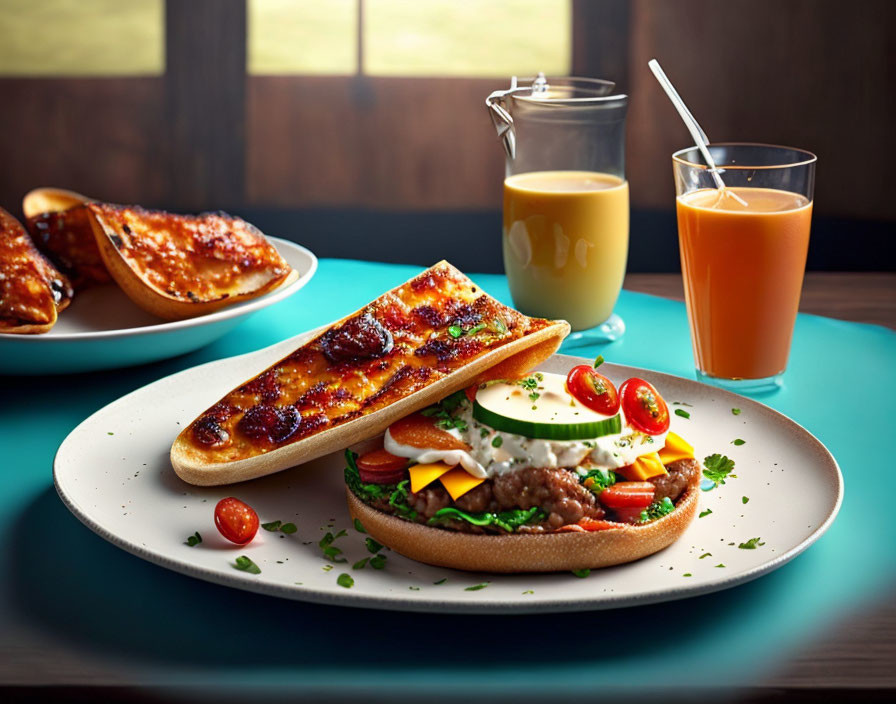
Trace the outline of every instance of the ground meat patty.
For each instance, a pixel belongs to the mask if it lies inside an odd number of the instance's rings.
[[[547,530],[578,522],[582,517],[600,518],[604,517],[604,510],[597,502],[594,494],[580,484],[577,475],[564,469],[527,468],[498,476],[481,484],[458,499],[454,504],[460,510],[471,513],[504,511],[537,507],[544,511],[547,516],[542,528]],[[433,484],[418,492],[409,494],[409,504],[418,514],[418,521],[425,522],[441,509],[453,504],[449,494],[440,484]],[[444,526],[467,531],[477,528],[465,522],[449,522]]]
[[[654,500],[661,501],[667,497],[675,503],[692,480],[696,483],[699,472],[699,463],[694,459],[682,459],[671,463],[666,467],[668,474],[655,477],[648,480],[656,486]]]

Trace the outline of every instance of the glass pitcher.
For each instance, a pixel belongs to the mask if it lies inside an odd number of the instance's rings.
[[[511,89],[493,92],[485,101],[506,153],[503,211],[503,260],[514,305],[525,314],[568,321],[575,332],[566,339],[565,347],[615,340],[624,335],[624,321],[613,312],[625,275],[629,234],[629,197],[624,165],[625,125],[628,96],[613,93],[615,84],[605,80],[569,77],[547,78],[541,73],[536,79],[512,79]]]

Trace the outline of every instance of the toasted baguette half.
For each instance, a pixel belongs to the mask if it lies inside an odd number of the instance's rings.
[[[123,291],[141,308],[162,318],[175,320],[203,315],[244,300],[254,298],[296,280],[298,275],[256,227],[241,219],[222,212],[196,215],[179,215],[139,207],[93,202],[87,204],[95,239],[105,266]]]
[[[48,332],[56,322],[58,313],[68,306],[74,294],[69,280],[50,263],[36,248],[22,224],[5,210],[0,207],[0,333],[37,334]]]
[[[176,439],[171,450],[171,463],[177,475],[196,486],[229,484],[266,475],[315,459],[381,433],[394,421],[470,385],[491,378],[521,375],[553,354],[570,329],[566,322],[529,318],[491,298],[444,260],[357,311],[335,322],[280,361],[229,393],[187,427]],[[279,418],[291,433],[287,438],[261,437],[256,418]],[[383,343],[380,349],[357,347],[363,340]],[[275,424],[274,431],[282,433],[282,424]],[[354,341],[349,333],[358,332]]]

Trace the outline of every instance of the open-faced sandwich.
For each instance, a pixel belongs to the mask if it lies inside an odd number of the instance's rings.
[[[452,568],[496,572],[547,571],[595,568],[632,561],[665,548],[681,535],[696,513],[700,468],[690,444],[670,431],[669,409],[657,390],[643,379],[630,378],[618,388],[590,365],[579,365],[565,375],[537,372],[515,378],[478,384],[392,423],[382,437],[347,452],[346,484],[350,511],[374,539],[415,560]]]
[[[171,462],[180,478],[197,485],[227,484],[273,473],[378,435],[396,421],[484,378],[519,375],[551,356],[570,329],[566,322],[529,318],[491,298],[449,263],[442,261],[345,318],[318,332],[281,360],[234,389],[194,420],[176,439],[171,450]]]

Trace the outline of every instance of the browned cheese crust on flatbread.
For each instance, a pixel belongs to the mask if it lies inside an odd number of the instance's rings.
[[[193,215],[180,215],[139,207],[93,202],[85,205],[92,217],[93,232],[103,260],[111,275],[129,297],[146,310],[163,318],[178,319],[207,313],[238,301],[256,297],[269,291],[296,274],[259,230],[246,221],[222,212]]]
[[[58,313],[68,305],[73,294],[70,282],[37,250],[22,224],[5,210],[0,207],[0,333],[46,333],[56,322]]]
[[[92,285],[109,283],[112,279],[103,262],[99,249],[95,240],[89,212],[85,205],[81,204],[62,211],[42,213],[26,218],[26,224],[35,244],[62,271],[69,277],[76,290],[81,290]]]

